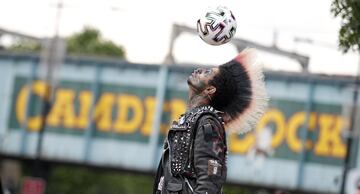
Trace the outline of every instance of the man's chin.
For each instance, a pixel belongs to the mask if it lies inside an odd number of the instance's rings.
[[[193,92],[194,93],[198,93],[198,89],[193,85],[191,81],[188,81],[188,85],[189,91]]]
[[[191,85],[190,76],[187,80],[187,83],[189,87]]]
[[[188,87],[191,88],[196,88],[192,80],[191,81],[191,77],[190,76],[187,80]]]
[[[201,90],[202,92],[202,89],[198,87],[196,83],[194,83],[194,79],[193,81],[191,76],[189,76],[188,80],[187,78],[187,83],[190,90],[194,91],[196,93],[200,92]]]
[[[190,75],[187,79],[187,83],[189,87],[192,86],[190,87],[195,87],[194,80],[195,79],[191,76]]]

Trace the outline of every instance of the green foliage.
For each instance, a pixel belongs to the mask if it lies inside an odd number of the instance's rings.
[[[34,41],[22,40],[17,40],[11,45],[7,49],[11,51],[18,52],[39,52],[41,49],[41,45],[38,43]]]
[[[233,185],[225,185],[224,188],[224,193],[227,194],[254,194],[254,191],[252,191],[249,189],[244,188],[239,186]]]
[[[125,58],[125,49],[121,46],[117,45],[111,41],[103,39],[99,30],[91,27],[86,27],[80,32],[72,35],[66,39],[67,49],[68,54],[97,56],[112,57]],[[19,40],[6,49],[15,52],[39,52],[41,48],[40,44],[36,42],[24,40]]]
[[[339,31],[339,46],[342,51],[346,53],[349,49],[354,50],[360,51],[360,0],[333,0],[331,7],[331,11],[334,16],[341,18],[341,27]]]
[[[83,31],[79,33],[77,33],[67,38],[67,52],[73,54],[91,55],[106,56],[125,58],[125,54],[124,49],[120,46],[117,45],[112,42],[107,40],[103,40],[100,33],[97,29],[90,27],[85,27]]]
[[[52,172],[49,179],[47,187],[47,193],[56,194],[119,194],[117,193],[126,194],[130,194],[151,193],[152,189],[153,181],[152,177],[144,175],[135,175],[127,173],[122,173],[108,172],[97,170],[91,170],[86,168],[82,168],[68,167],[63,166],[61,167],[55,167]]]
[[[100,170],[95,170],[79,167],[53,166],[47,185],[47,193],[56,194],[130,194],[145,194],[152,193],[152,190],[154,178],[153,176],[125,173],[104,171]],[[224,192],[227,194],[250,194],[254,193],[239,186],[231,185],[225,185]]]

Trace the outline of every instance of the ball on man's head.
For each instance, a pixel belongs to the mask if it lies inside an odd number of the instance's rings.
[[[231,10],[224,6],[218,6],[216,7],[209,7],[202,17],[198,19],[197,24],[197,30],[198,34],[203,41],[211,45],[222,45],[230,41],[234,36],[236,32],[237,25],[236,20]]]

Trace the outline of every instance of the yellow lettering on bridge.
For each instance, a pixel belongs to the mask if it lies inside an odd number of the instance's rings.
[[[47,101],[49,100],[47,95],[46,92],[49,91],[48,87],[49,87],[45,82],[41,81],[35,81],[31,86],[25,85],[20,91],[16,101],[16,108],[15,108],[17,120],[18,120],[20,124],[25,122],[25,117],[26,111],[25,113],[26,107],[27,99],[29,99],[29,95],[31,92],[35,95]],[[38,116],[29,117],[27,122],[28,123],[24,125],[31,131],[39,131],[41,127],[43,118],[40,115]]]
[[[108,132],[111,130],[112,124],[112,111],[115,100],[115,94],[106,92],[102,94],[97,103],[95,107],[94,113],[94,117],[96,124],[97,128],[99,131]]]
[[[55,101],[48,115],[47,120],[47,125],[55,127],[63,125],[66,128],[74,128],[75,126],[76,119],[77,119],[75,115],[74,104],[75,93],[73,90],[69,89],[58,89],[55,96]]]
[[[315,154],[321,156],[331,156],[335,157],[342,158],[344,157],[346,153],[346,149],[345,145],[342,141],[341,136],[341,130],[343,126],[343,118],[340,117],[335,115],[327,114],[321,114],[319,120],[320,129],[319,132],[318,141],[315,147]]]
[[[114,123],[113,127],[116,132],[123,133],[134,133],[140,126],[143,120],[144,114],[141,101],[137,96],[129,95],[127,95],[123,94],[125,95],[120,95],[118,98],[118,110],[117,117]],[[132,112],[132,116],[130,118],[129,115],[130,112]]]
[[[135,95],[104,92],[95,103],[92,114],[90,115],[93,98],[91,91],[86,90],[78,92],[72,89],[64,88],[59,88],[55,94],[55,100],[47,119],[47,124],[52,127],[61,127],[75,129],[86,129],[93,118],[97,129],[101,132],[115,132],[123,134],[133,134],[138,132],[142,135],[149,136],[151,132],[155,114],[156,98],[152,96],[148,96],[143,99]],[[309,139],[306,141],[305,148],[313,151],[318,156],[344,158],[346,151],[346,147],[341,136],[341,130],[344,128],[345,118],[333,114],[312,112],[309,116],[308,121],[308,125],[303,129],[308,129],[312,135],[317,134],[317,139],[313,142]],[[287,120],[284,113],[280,109],[273,108],[268,110],[260,120],[255,130],[259,132],[270,125],[273,127],[271,143],[271,148],[276,148],[286,144],[290,151],[298,153],[303,149],[300,133],[306,121],[306,113],[303,111],[294,113]],[[17,97],[15,107],[15,112],[16,118],[20,124],[24,124],[29,131],[38,131],[41,127],[43,120],[40,114],[28,116],[26,126],[24,123],[26,119],[26,104],[31,92],[34,99],[44,101],[49,100],[46,94],[49,86],[43,81],[34,81],[32,86],[26,85],[21,88]],[[161,123],[160,128],[161,134],[166,134],[171,122],[178,119],[180,115],[186,111],[186,103],[184,100],[175,98],[163,103],[163,112],[169,114],[169,122]],[[241,137],[236,134],[229,135],[229,151],[240,154],[244,154],[255,145],[255,134],[250,132]],[[75,104],[78,102],[79,107],[75,110]]]

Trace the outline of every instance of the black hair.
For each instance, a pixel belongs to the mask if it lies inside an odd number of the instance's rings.
[[[208,83],[216,88],[216,91],[212,97],[210,104],[212,106],[216,109],[223,112],[227,113],[231,118],[234,118],[243,112],[249,107],[251,100],[252,94],[251,85],[251,81],[249,76],[246,71],[246,69],[235,60],[233,60],[220,66],[219,67],[219,73]]]

